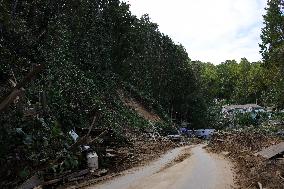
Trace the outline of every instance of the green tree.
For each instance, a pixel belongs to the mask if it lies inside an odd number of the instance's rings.
[[[266,14],[263,16],[264,20],[264,28],[262,28],[262,31],[261,36],[262,42],[260,45],[261,51],[260,51],[263,57],[264,61],[273,65],[283,67],[284,61],[283,63],[284,53],[284,1],[282,0],[268,0],[268,2],[266,10]]]
[[[200,77],[200,70],[195,67],[189,59],[184,47],[173,42],[171,38],[159,31],[158,25],[152,22],[147,14],[139,18],[131,14],[128,4],[118,0],[76,1],[47,1],[43,0],[33,1],[24,0],[20,1],[14,1],[2,0],[0,8],[0,101],[1,103],[13,89],[12,83],[19,83],[35,67],[40,64],[44,66],[44,70],[24,86],[24,95],[19,97],[19,102],[12,102],[8,108],[1,112],[0,121],[0,161],[2,168],[0,172],[0,176],[6,182],[0,183],[0,187],[13,188],[10,181],[16,180],[21,176],[20,181],[33,174],[41,166],[47,166],[57,158],[64,159],[72,162],[69,157],[76,159],[76,154],[68,153],[68,147],[73,143],[68,133],[71,129],[88,127],[97,113],[100,115],[96,122],[96,126],[103,129],[112,129],[119,134],[123,134],[124,129],[141,129],[148,126],[147,122],[132,111],[125,107],[117,92],[122,90],[162,117],[166,118],[171,116],[178,121],[185,120],[191,123],[195,127],[206,127],[206,120],[207,100]],[[27,115],[27,110],[33,110],[36,115]]]
[[[218,98],[220,99],[224,99],[230,103],[231,103],[235,100],[233,100],[233,96],[235,92],[237,81],[239,79],[238,72],[238,63],[234,60],[228,60],[218,65],[217,66],[217,70],[219,81],[219,91]]]
[[[274,104],[280,108],[284,108],[284,73],[284,29],[284,0],[269,0],[267,6],[266,10],[266,14],[263,16],[264,20],[264,27],[261,34],[262,43],[260,44],[261,52],[264,61],[269,72],[269,78],[272,82],[271,81],[271,86],[269,86],[266,93],[270,99],[273,99]]]

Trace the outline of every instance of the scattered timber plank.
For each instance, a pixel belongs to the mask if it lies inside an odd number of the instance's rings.
[[[42,184],[42,180],[36,175],[33,176],[24,182],[21,186],[17,187],[17,189],[31,189],[38,186]]]
[[[83,170],[82,170],[78,172],[76,172],[63,176],[62,175],[57,178],[44,182],[43,185],[46,186],[56,184],[63,181],[74,181],[82,179],[84,176],[85,175],[89,173],[90,172],[89,169],[85,169]]]
[[[255,154],[256,156],[259,155],[265,158],[269,159],[275,156],[284,152],[284,142],[282,142],[276,145],[271,146],[262,150],[263,151],[258,152]]]
[[[89,173],[90,173],[90,170],[89,169],[85,169],[78,172],[75,172],[68,175],[66,177],[68,180],[72,178],[80,177]]]
[[[73,186],[71,187],[77,189],[86,187],[97,183],[103,181],[113,178],[116,176],[118,176],[118,174],[109,174],[111,175],[106,175],[98,178],[90,179],[84,182],[77,184],[75,185],[77,186]]]
[[[79,181],[77,180],[82,180],[86,177],[82,176],[81,177],[69,178],[68,181],[70,182]]]
[[[103,169],[101,170],[97,170],[92,173],[93,176],[100,177],[103,175],[106,175],[108,171],[109,170]]]
[[[51,180],[47,181],[42,184],[43,186],[47,186],[50,185],[55,184],[62,181],[62,178],[58,178]]]

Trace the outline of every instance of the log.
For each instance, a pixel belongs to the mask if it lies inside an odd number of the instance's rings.
[[[25,76],[25,78],[12,89],[11,92],[8,93],[4,99],[0,104],[0,112],[4,111],[14,100],[16,98],[22,94],[24,90],[23,87],[32,80],[35,76],[36,75],[42,71],[44,67],[43,65],[36,65],[34,69]]]
[[[86,177],[82,176],[81,177],[69,178],[68,181],[71,182],[72,182],[84,179]]]
[[[35,175],[33,176],[24,182],[21,186],[17,187],[17,189],[30,189],[38,186],[42,184],[42,180],[40,179],[39,178],[37,175]]]
[[[44,186],[55,184],[63,180],[61,179],[63,178],[58,178],[51,180],[47,181],[42,184]]]
[[[41,184],[45,186],[55,184],[64,180],[70,181],[74,181],[77,180],[75,179],[80,180],[76,178],[81,177],[84,175],[88,174],[89,172],[89,170],[87,169],[77,172],[75,172],[65,176],[62,176],[62,175],[58,178],[57,178],[44,182],[45,183]]]
[[[85,169],[78,172],[75,172],[68,175],[64,178],[65,181],[65,179],[69,180],[73,178],[79,177],[87,174],[91,172],[90,171],[89,169]]]
[[[88,131],[87,136],[89,136],[91,132],[94,125],[95,125],[96,119],[98,117],[94,116],[92,123],[90,126]]]

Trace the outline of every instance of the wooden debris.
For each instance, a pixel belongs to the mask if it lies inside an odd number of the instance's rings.
[[[35,189],[43,189],[42,185],[39,185],[39,186],[32,188]]]
[[[34,188],[42,184],[42,180],[36,175],[33,176],[27,180],[20,186],[16,189],[29,189]]]
[[[106,157],[109,158],[114,158],[118,156],[116,154],[106,153]]]
[[[217,139],[217,142],[225,142],[225,140],[221,139]]]
[[[86,169],[76,172],[66,175],[66,174],[61,175],[57,178],[47,181],[43,183],[44,186],[57,184],[58,183],[64,181],[75,181],[80,180],[84,178],[86,174],[90,173],[89,169]]]
[[[100,169],[102,170],[97,170],[92,173],[93,176],[100,177],[106,174],[107,174],[108,170],[104,169]]]
[[[259,189],[263,189],[262,185],[259,181],[258,184]]]
[[[265,158],[269,159],[275,156],[284,152],[284,142],[282,142],[276,145],[274,145],[264,149],[261,151],[255,154],[256,156],[259,155]]]
[[[239,188],[261,188],[258,186],[258,182],[261,183],[260,187],[265,188],[283,188],[283,181],[280,176],[280,174],[283,178],[284,172],[284,167],[280,160],[274,160],[277,158],[281,158],[281,155],[274,156],[272,160],[266,159],[260,156],[255,156],[255,152],[258,152],[265,148],[269,146],[273,146],[284,141],[276,136],[270,135],[260,132],[250,132],[239,130],[241,131],[233,131],[230,133],[217,133],[211,140],[209,144],[210,151],[215,153],[230,152],[227,157],[233,160],[236,164],[237,173],[236,182]],[[226,141],[221,143],[218,139],[224,140]]]
[[[117,152],[113,149],[106,149],[106,153],[112,153],[112,154]]]
[[[28,83],[39,73],[43,70],[44,66],[45,65],[36,65],[34,69],[26,75],[24,79],[19,83],[7,94],[5,96],[2,102],[0,102],[0,112],[4,111],[18,96],[22,95],[24,91],[23,87]]]
[[[13,102],[14,102],[14,100],[23,95],[24,91],[23,89],[14,89],[0,104],[0,112],[2,111],[6,108]]]
[[[69,178],[68,181],[70,182],[79,181],[77,180],[82,180],[86,177],[82,176],[81,177]]]
[[[74,178],[82,176],[87,174],[90,173],[89,169],[83,169],[85,170],[80,170],[82,171],[72,173],[66,176],[68,180],[72,178]]]
[[[61,181],[62,181],[62,177],[60,178],[58,178],[47,181],[42,184],[44,186],[55,184]]]
[[[230,152],[226,151],[221,152],[221,154],[225,156],[226,156],[230,154]]]
[[[284,177],[282,176],[280,171],[277,171],[276,173],[277,177],[278,175],[280,179],[284,180]]]

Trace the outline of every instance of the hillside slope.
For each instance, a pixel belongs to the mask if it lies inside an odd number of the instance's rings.
[[[200,125],[203,120],[206,109],[201,86],[198,79],[198,68],[191,63],[185,50],[181,45],[177,45],[166,35],[159,31],[157,24],[151,22],[148,14],[138,18],[130,12],[129,5],[118,0],[86,1],[48,1],[40,0],[35,2],[25,1],[2,1],[0,8],[0,90],[0,141],[1,185],[9,188],[20,183],[40,170],[47,171],[55,174],[68,170],[75,170],[83,166],[82,155],[78,155],[80,144],[75,144],[69,132],[75,129],[86,141],[90,132],[86,132],[89,128],[103,132],[94,133],[98,136],[106,131],[115,135],[110,143],[125,144],[129,141],[129,133],[136,132],[144,132],[149,125],[149,120],[158,120],[154,126],[160,130],[170,126],[168,117],[173,117],[176,121],[186,120],[196,125]],[[116,91],[121,90],[128,94],[127,101],[122,101]],[[137,109],[141,116],[131,109]]]

